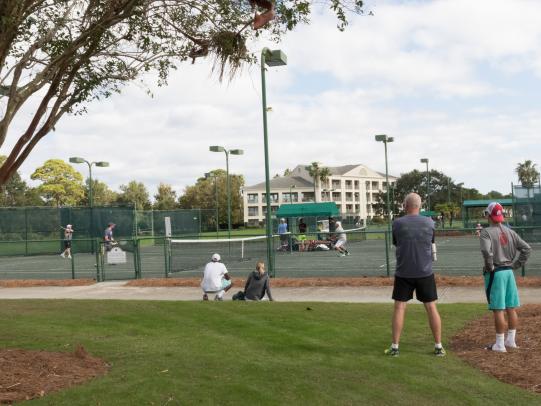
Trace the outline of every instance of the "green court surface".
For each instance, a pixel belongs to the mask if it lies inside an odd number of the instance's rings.
[[[469,366],[452,351],[448,341],[469,321],[486,313],[485,305],[440,305],[439,310],[444,321],[443,340],[449,354],[441,359],[432,355],[433,341],[428,328],[424,308],[420,305],[409,305],[399,358],[388,358],[382,352],[390,344],[392,304],[297,303],[265,302],[159,302],[71,300],[1,300],[0,305],[0,347],[71,352],[80,344],[93,356],[100,357],[110,365],[109,373],[77,386],[30,401],[32,405],[367,405],[480,405],[540,405],[541,396],[501,382],[489,375]],[[487,353],[487,357],[499,356]]]
[[[0,255],[0,279],[48,279],[97,278],[96,264],[100,263],[101,280],[115,280],[172,276],[177,277],[199,277],[213,253],[218,252],[232,275],[244,277],[254,269],[257,261],[267,261],[266,240],[263,236],[252,239],[248,236],[243,245],[238,239],[202,242],[198,241],[178,243],[173,242],[169,251],[163,239],[141,239],[137,245],[131,240],[121,241],[120,245],[126,252],[126,263],[110,265],[103,257],[101,261],[88,251],[79,253],[74,247],[73,262],[59,256],[60,249],[59,242],[40,245],[52,253],[39,255]],[[336,251],[316,251],[280,250],[280,239],[273,236],[272,247],[274,256],[276,277],[332,277],[387,276],[385,240],[382,233],[353,233],[348,236],[347,247],[351,255],[344,257],[338,256]],[[443,276],[480,276],[483,263],[479,247],[479,238],[470,232],[444,232],[436,237],[438,261],[433,264],[435,272]],[[541,276],[541,242],[531,242],[532,253],[525,270],[525,276]],[[389,250],[389,273],[393,276],[395,264],[395,251],[392,245]],[[139,275],[135,269],[140,269]]]

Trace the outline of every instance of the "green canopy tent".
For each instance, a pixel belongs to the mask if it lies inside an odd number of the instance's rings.
[[[276,218],[285,218],[290,219],[303,218],[311,231],[316,231],[317,227],[317,222],[319,218],[327,219],[332,216],[339,216],[339,211],[335,202],[324,202],[320,203],[285,204],[280,206],[276,213]],[[296,229],[296,222],[288,221],[291,230]]]
[[[462,212],[463,222],[465,228],[474,227],[477,222],[482,222],[486,223],[486,219],[484,218],[483,211],[490,203],[497,200],[463,200]],[[496,201],[498,201],[503,207],[505,211],[507,211],[506,217],[510,220],[513,216],[513,199],[500,199]]]

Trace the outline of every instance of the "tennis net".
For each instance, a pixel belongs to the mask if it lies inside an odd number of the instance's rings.
[[[228,239],[198,239],[194,240],[182,239],[172,239],[170,242],[170,272],[192,271],[203,267],[206,263],[210,261],[212,254],[217,253],[221,256],[222,262],[226,263],[247,261],[259,259],[263,259],[266,254],[266,236],[251,237]]]

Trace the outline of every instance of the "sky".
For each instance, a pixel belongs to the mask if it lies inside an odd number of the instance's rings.
[[[350,16],[350,24],[343,33],[336,28],[336,17],[329,11],[317,7],[310,23],[286,35],[279,45],[261,41],[250,45],[254,51],[266,46],[281,49],[288,56],[288,66],[267,69],[267,104],[273,108],[268,116],[269,130],[270,170],[273,175],[317,160],[324,166],[363,164],[377,171],[385,172],[384,146],[374,140],[374,134],[386,134],[395,138],[389,146],[389,172],[396,176],[414,169],[425,170],[420,158],[428,158],[430,168],[442,171],[456,181],[485,193],[494,190],[510,194],[510,182],[517,182],[515,166],[527,159],[541,165],[540,131],[541,127],[541,0],[480,0],[366,1],[366,11],[373,11],[373,16]],[[264,162],[260,66],[248,66],[231,82],[219,82],[208,61],[198,59],[194,65],[187,63],[171,74],[168,87],[155,87],[153,77],[143,78],[154,94],[151,98],[140,83],[133,83],[111,99],[90,104],[85,116],[65,116],[53,132],[41,141],[20,169],[24,180],[47,159],[80,156],[92,161],[110,161],[110,168],[93,168],[93,177],[105,182],[115,190],[132,180],[143,182],[154,196],[159,183],[171,184],[179,195],[207,171],[225,167],[225,154],[209,152],[209,145],[220,145],[230,149],[244,149],[244,156],[230,156],[230,172],[245,175],[247,186],[264,181]],[[0,152],[5,154],[22,127],[24,115],[13,127],[7,142]],[[76,168],[86,177],[88,167],[81,165]]]

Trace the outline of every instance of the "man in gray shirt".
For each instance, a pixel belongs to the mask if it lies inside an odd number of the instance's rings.
[[[491,202],[484,211],[491,225],[480,232],[480,246],[484,261],[483,271],[485,282],[485,288],[489,310],[493,310],[496,334],[496,342],[485,347],[485,349],[500,352],[506,352],[506,348],[517,348],[515,339],[518,322],[516,307],[520,306],[519,297],[513,270],[520,268],[525,264],[531,252],[531,248],[525,241],[520,238],[516,232],[500,224],[504,221],[503,208],[498,202]],[[507,312],[508,326],[507,339],[505,336],[506,322],[504,317]]]
[[[435,255],[434,237],[435,231],[433,220],[419,215],[421,204],[421,197],[415,193],[409,193],[404,201],[405,216],[393,221],[393,244],[396,248],[396,267],[394,285],[392,297],[395,301],[392,325],[392,345],[384,353],[391,356],[399,356],[399,341],[403,327],[407,302],[413,298],[413,292],[415,291],[417,299],[424,304],[435,342],[434,355],[439,356],[446,356],[441,343],[441,320],[436,306],[437,292],[434,275],[432,269],[433,251]]]

